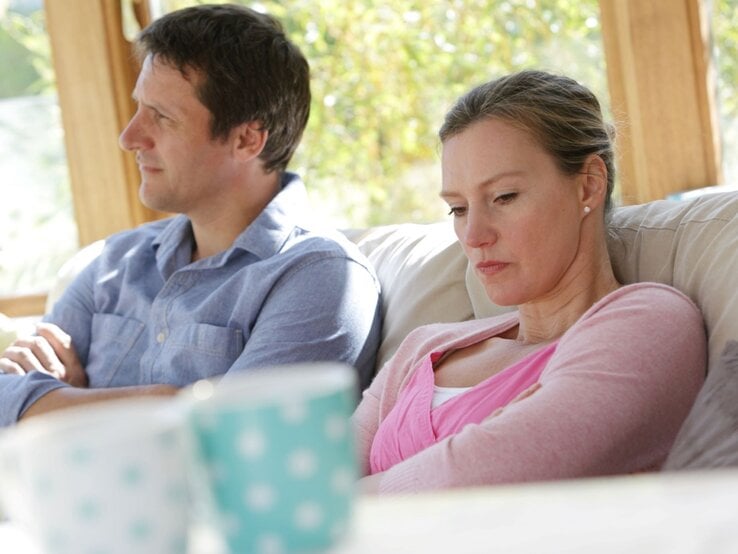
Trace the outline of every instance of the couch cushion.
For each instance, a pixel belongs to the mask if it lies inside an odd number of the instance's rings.
[[[638,206],[620,208],[613,215],[609,245],[616,275],[622,282],[657,281],[673,285],[692,298],[702,311],[708,336],[709,372],[719,361],[721,352],[728,340],[738,338],[738,216],[738,192],[703,196],[687,202],[660,201]]]
[[[467,260],[448,222],[431,224],[403,224],[382,226],[363,231],[346,232],[347,236],[356,243],[374,266],[382,286],[383,304],[383,338],[378,355],[377,368],[381,367],[394,352],[406,335],[416,327],[428,323],[469,320],[474,315],[465,284],[464,275]]]
[[[712,368],[691,412],[679,433],[664,466],[664,470],[700,469],[724,467],[738,467],[738,341],[729,341],[718,363]]]
[[[72,257],[64,263],[57,273],[55,281],[48,294],[45,307],[45,312],[49,313],[56,302],[66,289],[82,270],[94,260],[103,250],[105,243],[105,239],[101,239],[82,248]]]

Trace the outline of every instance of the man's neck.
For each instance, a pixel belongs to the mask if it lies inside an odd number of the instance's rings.
[[[193,262],[219,253],[229,248],[240,234],[255,220],[277,194],[280,190],[281,180],[281,174],[275,172],[237,188],[237,194],[206,213],[188,214],[191,221],[194,239],[192,258]]]

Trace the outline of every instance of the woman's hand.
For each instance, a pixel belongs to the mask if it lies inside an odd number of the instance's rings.
[[[379,495],[379,488],[381,480],[383,473],[375,473],[375,474],[363,477],[358,482],[358,490],[360,494],[373,495]]]

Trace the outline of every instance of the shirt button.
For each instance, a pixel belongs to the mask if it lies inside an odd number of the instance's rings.
[[[164,332],[160,332],[157,336],[156,338],[157,342],[161,344],[162,343],[164,342],[166,338],[166,334]]]

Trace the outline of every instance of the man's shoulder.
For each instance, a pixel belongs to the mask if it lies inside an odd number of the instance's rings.
[[[285,255],[316,259],[325,258],[340,258],[358,263],[371,270],[371,264],[360,250],[357,245],[352,242],[341,232],[332,228],[320,227],[296,226],[284,246],[281,253]]]

